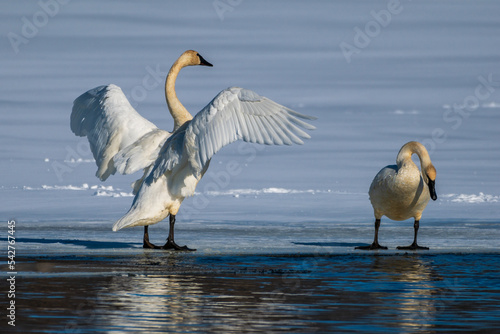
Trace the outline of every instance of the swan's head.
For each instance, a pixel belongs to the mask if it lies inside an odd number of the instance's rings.
[[[436,171],[435,167],[431,164],[425,168],[425,173],[427,178],[427,182],[430,194],[431,199],[436,201],[437,197],[435,187]]]
[[[183,53],[179,59],[183,66],[193,66],[197,65],[208,66],[212,67],[213,65],[207,61],[196,51],[192,50],[188,50]]]

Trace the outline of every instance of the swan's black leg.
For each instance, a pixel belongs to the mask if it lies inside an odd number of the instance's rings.
[[[143,244],[143,248],[152,249],[160,249],[161,247],[153,244],[149,241],[148,226],[146,226],[148,225],[144,226],[144,231]]]
[[[186,246],[179,246],[175,243],[174,238],[175,215],[170,214],[169,219],[169,234],[167,240],[167,241],[164,246],[160,247],[163,249],[171,249],[181,251],[196,251],[196,249],[191,249]]]
[[[404,250],[416,250],[418,249],[426,250],[430,249],[427,247],[419,246],[417,243],[417,237],[419,226],[419,221],[417,220],[415,220],[414,225],[414,239],[413,243],[409,246],[398,246],[397,249]]]
[[[378,232],[380,225],[381,221],[380,219],[376,219],[375,224],[375,230],[374,241],[371,245],[363,246],[359,246],[354,248],[356,249],[367,250],[386,249],[388,248],[384,246],[381,246],[378,242]]]

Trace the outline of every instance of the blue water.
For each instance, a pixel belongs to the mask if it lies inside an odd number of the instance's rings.
[[[334,255],[322,254],[197,256],[193,253],[148,252],[131,256],[59,256],[27,258],[23,261],[24,276],[18,281],[18,317],[16,329],[26,332],[68,333],[107,332],[191,333],[294,332],[328,332],[443,333],[469,331],[496,332],[500,330],[500,254],[356,254]]]

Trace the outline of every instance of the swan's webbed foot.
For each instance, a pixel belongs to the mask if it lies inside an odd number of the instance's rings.
[[[145,226],[144,231],[143,244],[143,248],[146,249],[161,249],[161,247],[153,244],[149,241],[148,226]]]
[[[402,250],[429,250],[429,248],[428,247],[420,246],[415,242],[408,246],[398,246],[397,249]]]
[[[374,240],[372,244],[371,245],[363,246],[359,246],[355,247],[355,249],[366,250],[376,250],[380,249],[387,250],[388,248],[384,246],[381,246],[378,242],[378,233],[381,222],[382,221],[378,218],[376,218],[375,223],[375,231]]]
[[[148,241],[144,241],[143,244],[143,248],[146,249],[161,249],[162,247],[155,245]]]
[[[170,239],[167,239],[167,241],[164,246],[161,247],[157,247],[166,250],[185,251],[196,251],[196,249],[192,249],[187,247],[188,246],[180,246],[175,243],[175,241],[171,241]]]
[[[175,215],[170,215],[170,229],[166,244],[162,246],[157,246],[151,243],[149,240],[148,226],[147,225],[144,227],[143,248],[150,249],[161,249],[165,250],[186,251],[196,251],[196,249],[191,249],[186,246],[180,246],[175,243],[174,238],[174,233]]]
[[[359,246],[355,247],[355,249],[366,250],[375,250],[380,249],[387,250],[388,248],[384,246],[382,246],[377,242],[375,242],[370,245],[364,246]]]
[[[170,228],[168,237],[166,242],[164,246],[160,248],[166,250],[187,251],[196,251],[196,249],[191,249],[186,246],[180,246],[175,243],[174,238],[174,233],[175,215],[170,214],[169,219]]]
[[[397,249],[402,250],[429,250],[429,248],[427,247],[419,246],[417,243],[417,236],[419,228],[419,220],[415,220],[414,223],[414,239],[413,243],[409,246],[398,246]]]

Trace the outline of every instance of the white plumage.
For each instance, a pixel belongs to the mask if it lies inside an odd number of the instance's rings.
[[[116,154],[125,148],[138,143],[143,136],[155,131],[161,131],[166,137],[168,132],[159,129],[152,123],[143,117],[132,107],[120,88],[112,84],[107,86],[101,86],[88,91],[75,100],[71,116],[71,129],[77,136],[87,136],[91,150],[98,166],[97,177],[103,181],[116,172],[116,166],[113,160]],[[141,160],[145,156],[154,152],[157,148],[152,146],[144,145],[146,150],[134,158]],[[134,172],[142,168],[140,167],[130,172]]]
[[[311,138],[303,129],[312,130],[313,126],[300,119],[315,119],[296,112],[259,95],[252,91],[236,87],[232,87],[222,91],[204,108],[193,118],[182,105],[175,94],[175,80],[181,68],[192,65],[212,66],[196,52],[191,50],[185,52],[173,65],[168,75],[165,87],[167,102],[175,123],[173,132],[161,130],[138,114],[130,104],[119,87],[112,85],[98,87],[83,94],[75,100],[71,118],[71,129],[76,135],[87,136],[98,167],[97,175],[102,181],[117,171],[122,174],[130,174],[144,168],[144,175],[132,185],[136,196],[128,213],[114,224],[113,231],[126,227],[145,225],[144,247],[159,248],[149,242],[147,226],[159,222],[170,215],[170,231],[167,244],[161,248],[189,249],[175,245],[173,234],[175,217],[184,198],[193,195],[197,184],[208,167],[211,157],[223,147],[237,140],[270,145],[280,145],[303,144],[302,138]]]
[[[308,134],[299,128],[299,126],[310,130],[315,128],[299,119],[300,118],[313,119],[295,112],[253,92],[242,88],[233,87],[222,91],[183,128],[179,129],[163,149],[154,168],[154,178],[158,177],[174,167],[183,153],[187,155],[189,164],[194,176],[198,177],[208,160],[223,147],[237,140],[242,140],[254,143],[272,145],[280,145],[303,144],[301,138],[311,138]]]
[[[398,154],[396,160],[396,165],[389,165],[381,169],[374,178],[371,184],[369,191],[370,200],[374,210],[375,220],[375,233],[374,242],[368,246],[357,247],[357,249],[386,249],[387,247],[380,246],[378,242],[378,231],[382,216],[386,216],[391,219],[399,221],[414,218],[414,240],[411,246],[405,247],[398,247],[398,249],[428,249],[417,244],[417,235],[422,214],[430,199],[436,200],[435,184],[436,172],[435,168],[431,162],[428,152],[422,144],[412,141],[403,145]],[[419,158],[421,166],[421,171],[411,159],[412,154],[417,154]]]

